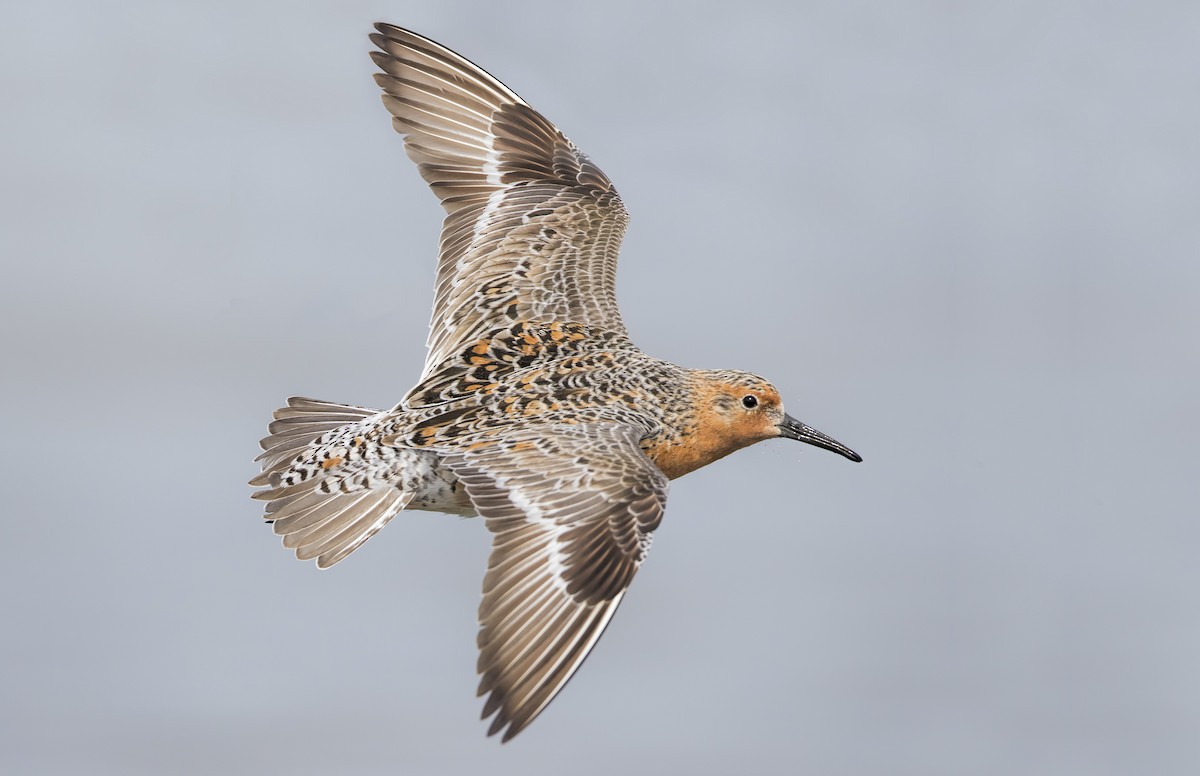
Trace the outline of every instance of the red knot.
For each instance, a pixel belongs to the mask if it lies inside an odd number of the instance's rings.
[[[646,355],[631,343],[614,296],[616,264],[628,214],[608,177],[552,124],[503,84],[458,54],[411,31],[380,23],[371,37],[383,100],[413,162],[445,208],[427,358],[419,383],[390,411],[293,397],[275,413],[259,459],[263,470],[250,484],[269,488],[256,493],[285,546],[324,569],[346,557],[405,508],[483,517],[494,538],[479,611],[479,695],[486,695],[482,718],[495,715],[488,732],[511,739],[534,720],[577,670],[608,624],[644,558],[665,509],[668,482],[750,444],[777,437],[799,440],[859,461],[861,457],[839,442],[786,414],[773,384],[747,371],[686,369]]]

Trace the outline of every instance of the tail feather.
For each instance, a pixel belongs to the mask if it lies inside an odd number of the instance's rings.
[[[399,487],[399,461],[380,444],[378,422],[386,413],[377,410],[298,397],[289,398],[287,406],[276,410],[269,426],[270,435],[260,441],[262,472],[249,481],[252,486],[268,486],[251,497],[266,502],[264,517],[283,538],[283,544],[303,560],[316,559],[318,568],[328,568],[358,548],[410,502],[413,496]]]
[[[379,530],[411,500],[411,494],[404,494],[398,489],[383,492],[370,492],[339,516],[328,520],[322,525],[303,532],[303,538],[293,541],[297,557],[302,560],[316,559],[318,567],[327,568],[343,558],[358,547]],[[288,539],[298,535],[285,535],[284,544],[288,547]]]
[[[263,452],[254,460],[262,462],[263,473],[249,483],[256,486],[270,484],[270,474],[282,464],[291,461],[315,441],[325,434],[348,424],[361,422],[379,413],[378,410],[352,405],[342,405],[301,397],[288,398],[288,405],[275,411],[272,422],[269,426],[270,435],[259,441]]]

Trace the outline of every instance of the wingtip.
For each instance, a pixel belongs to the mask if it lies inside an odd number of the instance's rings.
[[[486,735],[490,738],[502,733],[500,741],[503,745],[519,732],[523,726],[517,725],[513,719],[505,710],[500,696],[494,692],[490,692],[481,712],[480,719],[486,721],[491,718]]]
[[[403,27],[385,22],[377,22],[372,25],[376,32],[369,33],[369,37],[379,46],[379,43],[376,38],[394,41],[400,43],[405,42],[405,39],[422,41],[428,39],[421,35]]]

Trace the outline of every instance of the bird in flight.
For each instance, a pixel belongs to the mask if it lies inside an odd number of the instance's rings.
[[[493,717],[488,733],[509,741],[539,715],[578,669],[608,624],[646,555],[665,508],[668,482],[750,444],[778,437],[797,440],[861,461],[851,449],[785,413],[778,390],[764,378],[744,371],[687,369],[646,355],[629,340],[615,297],[616,258],[629,215],[609,178],[548,120],[495,78],[451,50],[400,27],[379,23],[371,37],[383,102],[420,173],[445,208],[426,361],[419,382],[389,411],[295,397],[277,411],[261,444],[261,474],[251,480],[275,532],[296,555],[326,569],[345,558],[404,509],[482,517],[493,538],[479,611],[478,666],[484,718]]]

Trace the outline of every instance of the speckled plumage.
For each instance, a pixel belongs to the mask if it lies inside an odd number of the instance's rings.
[[[479,665],[485,717],[495,715],[488,734],[516,735],[540,713],[575,672],[606,626],[645,556],[665,506],[668,481],[756,441],[781,436],[808,442],[860,461],[851,450],[784,414],[777,390],[762,378],[745,372],[689,370],[645,355],[629,340],[615,300],[616,259],[628,216],[610,180],[550,123],[508,88],[457,54],[409,31],[381,23],[371,36],[385,105],[420,172],[446,209],[426,363],[420,381],[393,410],[383,411],[295,397],[277,412],[262,445],[262,473],[251,481],[284,545],[323,568],[340,561],[405,508],[483,516],[494,538],[480,606]]]

